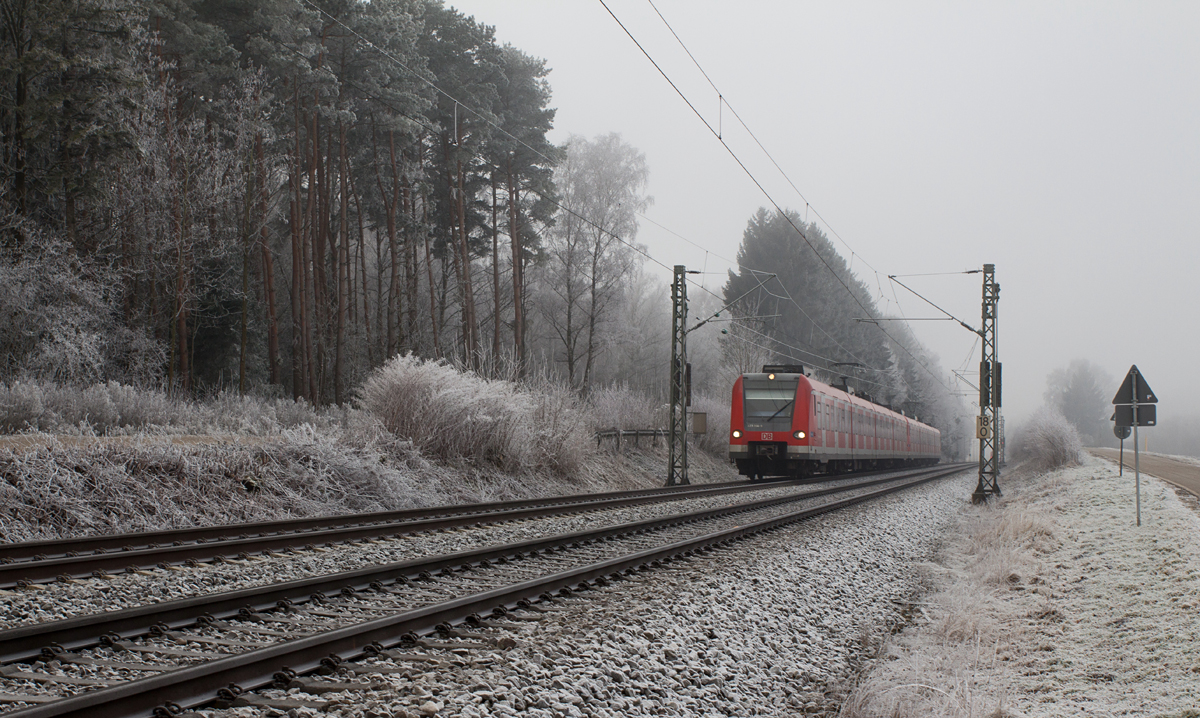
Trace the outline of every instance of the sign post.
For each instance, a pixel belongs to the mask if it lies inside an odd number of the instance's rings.
[[[1113,430],[1120,436],[1119,429],[1125,428],[1125,436],[1128,436],[1128,428],[1132,426],[1135,456],[1135,481],[1137,525],[1141,526],[1140,505],[1140,458],[1138,442],[1138,426],[1156,426],[1156,408],[1157,398],[1140,373],[1137,367],[1133,365],[1111,403],[1116,407],[1114,415],[1116,426]]]
[[[1123,476],[1123,452],[1124,440],[1130,436],[1130,427],[1126,426],[1114,426],[1114,434],[1120,441],[1120,451],[1119,476]]]

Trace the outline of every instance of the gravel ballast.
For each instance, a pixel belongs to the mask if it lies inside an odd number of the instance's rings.
[[[964,474],[787,527],[567,599],[538,621],[503,623],[489,648],[453,651],[457,659],[432,671],[414,663],[406,673],[361,676],[387,685],[376,690],[320,697],[339,702],[326,713],[347,718],[394,716],[615,716],[833,715],[864,659],[873,654],[883,637],[904,620],[902,611],[921,586],[915,565],[930,558],[968,500],[975,478]],[[214,716],[281,715],[270,709],[242,708],[207,712]]]
[[[420,558],[459,552],[696,511],[709,510],[746,502],[803,493],[846,483],[842,481],[773,488],[552,517],[410,535],[367,543],[344,544],[248,560],[233,560],[115,575],[107,579],[93,578],[66,583],[52,583],[9,593],[0,604],[0,626],[12,627],[196,596],[242,589]],[[815,499],[819,503],[836,500],[839,496]]]

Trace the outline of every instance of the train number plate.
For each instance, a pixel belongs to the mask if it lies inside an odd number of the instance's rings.
[[[761,435],[761,439],[765,441],[773,441],[773,432],[763,432]]]

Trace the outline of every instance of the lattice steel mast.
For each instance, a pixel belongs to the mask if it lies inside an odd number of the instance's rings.
[[[977,420],[977,436],[979,440],[979,475],[977,487],[971,498],[975,504],[984,501],[992,494],[1001,495],[998,483],[1001,453],[999,448],[1002,442],[1000,413],[1001,399],[1001,365],[997,358],[997,309],[1000,287],[995,281],[994,264],[985,264],[983,268],[982,313],[982,327],[979,333],[982,338],[983,352],[980,367],[980,414]]]
[[[670,387],[669,465],[666,485],[689,484],[687,452],[687,405],[688,401],[686,337],[687,308],[686,269],[684,265],[675,265],[672,289],[672,349]]]

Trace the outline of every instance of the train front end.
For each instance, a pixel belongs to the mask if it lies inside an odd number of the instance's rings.
[[[762,373],[747,373],[738,378],[733,388],[729,443],[730,458],[736,465],[740,474],[754,478],[800,474],[808,457],[808,405],[809,387],[801,367],[781,366],[765,366]],[[804,399],[797,403],[798,392]]]

